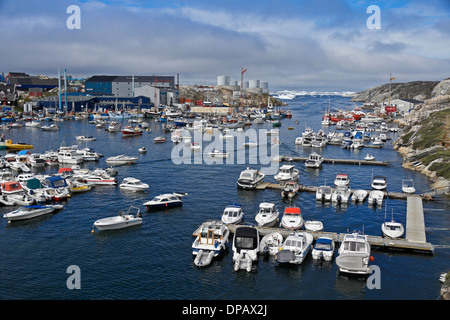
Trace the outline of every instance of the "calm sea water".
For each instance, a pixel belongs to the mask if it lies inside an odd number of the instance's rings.
[[[193,263],[191,248],[194,230],[206,219],[219,219],[226,205],[237,202],[243,206],[246,221],[253,223],[260,201],[276,202],[281,210],[290,204],[281,199],[280,192],[275,190],[245,191],[236,189],[236,181],[240,173],[249,164],[174,164],[171,159],[172,143],[167,133],[168,143],[154,145],[153,138],[162,134],[160,123],[149,119],[152,130],[139,137],[123,138],[121,133],[109,133],[97,128],[86,120],[62,122],[60,132],[43,132],[39,129],[25,127],[4,132],[6,138],[33,144],[35,152],[55,150],[62,144],[69,145],[76,144],[75,135],[94,135],[98,140],[87,145],[106,156],[96,163],[82,165],[87,168],[104,167],[106,157],[121,154],[138,155],[137,164],[119,167],[119,182],[125,177],[137,177],[151,186],[149,192],[140,194],[124,192],[117,187],[97,186],[92,192],[74,195],[59,213],[25,222],[8,224],[5,219],[0,220],[0,299],[78,299],[221,300],[270,300],[331,299],[343,300],[410,299],[433,300],[438,298],[441,284],[438,280],[440,273],[448,271],[450,252],[448,248],[450,233],[449,207],[447,202],[424,202],[427,241],[439,246],[433,256],[397,252],[389,253],[373,250],[374,263],[381,269],[381,289],[367,289],[365,278],[351,277],[339,274],[335,263],[315,263],[310,256],[299,266],[280,266],[272,259],[259,258],[256,269],[251,272],[233,270],[231,246],[222,258],[213,261],[209,267],[199,269]],[[364,229],[366,234],[381,235],[380,227],[385,215],[385,208],[371,209],[366,204],[341,207],[317,204],[313,193],[300,193],[292,203],[301,207],[304,218],[322,220],[327,231],[342,232]],[[280,129],[280,154],[308,156],[311,150],[295,146],[294,141],[308,125],[316,131],[321,128],[321,111],[325,110],[330,98],[332,107],[353,107],[349,98],[330,96],[314,97],[307,96],[288,101],[293,119],[283,119]],[[414,178],[417,192],[429,190],[430,181],[424,176],[401,168],[401,158],[389,145],[381,149],[344,150],[335,146],[327,146],[320,151],[324,157],[363,159],[368,152],[376,156],[377,160],[392,161],[389,167],[374,167],[373,173],[388,177],[388,191],[401,191],[401,179]],[[302,163],[295,163],[301,172],[300,181],[306,185],[318,186],[325,181],[330,185],[338,173],[349,173],[352,188],[370,189],[372,167],[332,164],[325,164],[319,170],[307,170]],[[143,226],[121,231],[91,233],[94,220],[114,215],[121,209],[127,209],[131,204],[140,207],[143,213]],[[142,204],[159,194],[174,191],[187,192],[183,207],[164,211],[148,213]],[[66,269],[72,265],[79,266],[81,274],[81,289],[69,290],[65,284],[70,275]],[[397,219],[406,224],[406,201],[388,199],[388,211],[393,210]],[[147,154],[139,155],[138,150],[142,145],[148,148]],[[267,123],[251,127],[271,129],[271,124]],[[13,208],[0,207],[1,215]],[[267,176],[265,181],[274,182],[273,176]],[[53,173],[56,169],[47,169],[43,172]],[[397,133],[388,133],[395,140]]]

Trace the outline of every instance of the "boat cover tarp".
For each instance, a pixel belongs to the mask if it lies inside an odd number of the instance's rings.
[[[298,207],[286,207],[284,213],[298,214],[302,213],[300,211],[300,208]]]
[[[32,179],[27,180],[27,188],[32,189],[38,189],[42,188],[42,185],[39,179],[34,178]]]

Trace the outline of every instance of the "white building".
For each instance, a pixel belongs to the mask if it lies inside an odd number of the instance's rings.
[[[423,103],[423,101],[421,101],[413,99],[395,99],[391,101],[391,106],[393,106],[397,107],[397,111],[400,112],[409,113],[409,111],[413,109],[416,105]]]

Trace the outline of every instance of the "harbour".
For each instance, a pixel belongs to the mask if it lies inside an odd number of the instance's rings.
[[[389,160],[389,165],[371,166],[346,163],[327,163],[319,169],[305,168],[302,162],[297,163],[303,188],[290,200],[281,197],[281,185],[269,174],[255,190],[242,190],[236,187],[236,181],[241,171],[256,164],[174,164],[171,158],[172,147],[171,134],[162,132],[163,124],[155,119],[145,119],[151,129],[138,136],[124,139],[120,133],[107,132],[84,120],[70,120],[58,123],[62,130],[44,132],[29,128],[11,129],[4,134],[14,142],[26,140],[37,153],[58,149],[64,140],[65,146],[77,143],[75,137],[80,135],[97,137],[95,141],[78,143],[91,147],[105,156],[94,162],[80,164],[82,169],[105,168],[107,158],[118,154],[117,150],[137,158],[135,163],[117,166],[119,183],[127,177],[137,177],[149,185],[148,191],[142,193],[128,192],[116,186],[97,186],[90,191],[76,194],[63,202],[64,208],[56,213],[24,222],[8,223],[4,218],[0,223],[3,242],[1,269],[5,278],[15,278],[15,288],[1,284],[2,298],[38,299],[42,290],[46,290],[48,299],[188,299],[195,289],[197,299],[207,299],[213,294],[215,299],[254,299],[255,295],[262,299],[403,299],[406,290],[409,298],[434,299],[439,286],[436,276],[447,267],[448,251],[442,247],[448,240],[445,221],[447,203],[438,198],[414,204],[400,191],[402,178],[414,178],[416,190],[415,198],[422,200],[419,195],[430,188],[428,179],[415,172],[407,171],[400,166],[401,159],[390,146],[370,150],[382,162]],[[239,203],[245,213],[245,223],[254,224],[258,205],[263,202],[275,203],[281,210],[292,205],[300,206],[304,219],[323,220],[325,232],[312,232],[314,239],[328,235],[339,244],[344,234],[355,230],[364,231],[373,249],[374,265],[381,267],[383,279],[382,290],[367,290],[365,280],[357,277],[348,277],[338,272],[335,261],[319,263],[308,257],[298,266],[281,266],[272,258],[259,257],[252,272],[233,270],[231,242],[223,255],[204,268],[195,267],[192,252],[193,234],[205,220],[219,219],[228,203]],[[333,181],[337,173],[346,172],[350,175],[352,189],[369,189],[372,173],[371,167],[374,172],[388,177],[387,212],[393,210],[396,218],[404,223],[406,232],[403,239],[387,239],[382,237],[380,227],[385,215],[385,205],[373,207],[365,203],[334,204],[318,202],[313,194],[321,184]],[[314,129],[320,128],[320,113],[310,110],[328,103],[329,98],[311,97],[302,102],[290,101],[293,119],[283,119],[280,129],[280,154],[291,153],[294,148],[299,157],[307,158],[312,149],[294,146],[294,140],[304,130],[304,123],[294,124],[295,120],[306,116]],[[124,230],[91,232],[94,221],[116,214],[134,205],[142,210],[142,224]],[[182,206],[150,212],[142,205],[155,196],[176,191],[185,193]],[[364,159],[366,151],[323,147],[319,152],[327,159]],[[78,265],[82,273],[82,289],[78,291],[68,290],[65,284],[67,277],[66,270],[69,265]],[[288,230],[261,227],[261,236],[274,229],[288,235]],[[37,172],[51,174],[58,172],[57,165]],[[167,136],[167,143],[155,143],[154,139],[160,136]],[[266,122],[257,128],[271,129],[271,122]],[[133,271],[118,278],[117,270]],[[138,149],[145,146],[148,152],[139,154]],[[4,214],[9,208],[2,206],[0,210]],[[34,277],[30,278],[29,268],[33,269]],[[351,103],[339,96],[341,103]],[[312,108],[306,109],[301,103],[306,103]],[[403,269],[401,278],[396,273]]]

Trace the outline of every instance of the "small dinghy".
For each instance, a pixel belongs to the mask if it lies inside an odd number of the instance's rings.
[[[94,222],[94,226],[99,230],[115,230],[142,224],[142,216],[140,212],[140,209],[134,206],[131,206],[125,214],[121,209],[117,216],[100,219]],[[136,210],[136,214],[131,214],[132,210]],[[94,232],[94,230],[91,231]]]
[[[414,193],[416,191],[414,187],[414,181],[411,179],[407,180],[402,180],[402,192],[410,194]]]
[[[261,239],[260,246],[260,254],[267,255],[276,255],[282,246],[283,241],[283,237],[281,233],[277,232],[273,232],[266,235]]]
[[[147,151],[148,150],[144,147],[142,147],[138,149],[139,153],[146,153]]]
[[[375,160],[375,156],[368,154],[367,154],[365,158],[364,159],[364,160],[369,161],[373,161]]]
[[[356,203],[363,203],[366,198],[368,194],[369,193],[365,190],[359,189],[355,191],[354,191],[352,195],[352,201]]]
[[[318,232],[323,230],[323,224],[321,221],[313,220],[306,220],[304,226],[305,224],[305,229],[308,231]]]

